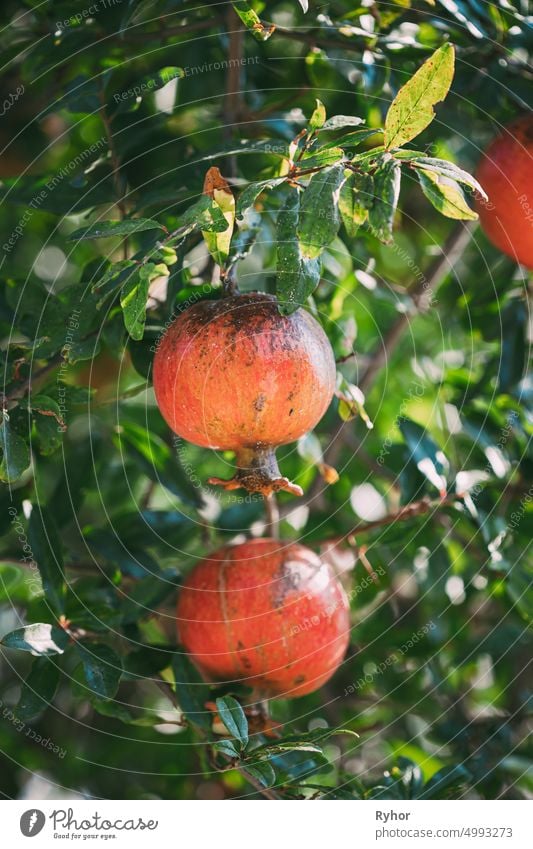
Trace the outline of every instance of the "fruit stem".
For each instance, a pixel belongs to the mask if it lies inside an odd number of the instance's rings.
[[[277,461],[274,448],[270,446],[257,446],[253,448],[242,448],[236,452],[237,472],[234,478],[227,480],[216,478],[209,478],[208,483],[221,486],[227,490],[234,490],[242,487],[251,492],[257,492],[266,497],[278,491],[283,490],[298,496],[303,495],[303,490],[281,475]]]

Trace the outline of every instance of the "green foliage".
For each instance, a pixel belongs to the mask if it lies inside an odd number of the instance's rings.
[[[0,613],[2,705],[15,719],[0,716],[1,792],[23,799],[29,773],[96,798],[197,798],[216,782],[219,796],[337,799],[520,798],[530,795],[532,750],[526,735],[531,686],[524,671],[531,654],[533,469],[528,333],[530,274],[488,244],[471,202],[492,203],[474,176],[480,153],[498,129],[531,107],[527,10],[523,0],[435,4],[339,2],[243,2],[201,8],[168,0],[155,18],[151,2],[102,4],[92,18],[78,21],[81,3],[5,1],[2,34],[4,91],[24,93],[4,101],[0,166],[2,419],[0,425]],[[314,433],[280,451],[281,472],[303,484],[306,509],[283,493],[279,498],[281,536],[329,553],[351,600],[353,632],[348,656],[330,683],[302,699],[271,701],[269,720],[244,684],[206,683],[176,640],[175,603],[184,576],[205,553],[262,527],[265,506],[257,496],[214,492],[205,480],[226,471],[229,454],[196,448],[173,436],[157,411],[151,381],[153,355],[168,321],[201,299],[220,297],[224,285],[276,294],[283,314],[307,308],[325,327],[338,364],[336,398]],[[16,729],[22,723],[69,753],[64,760]],[[212,166],[230,186],[222,195],[204,193],[206,172]],[[116,781],[116,763],[135,765]]]

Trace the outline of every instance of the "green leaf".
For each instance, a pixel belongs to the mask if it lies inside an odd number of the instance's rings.
[[[175,690],[178,701],[182,710],[189,721],[207,731],[211,731],[212,716],[206,704],[210,699],[211,691],[209,685],[205,683],[198,671],[185,653],[175,653],[172,658],[172,668],[175,680]]]
[[[524,557],[524,562],[515,562],[506,577],[505,584],[507,592],[520,614],[526,622],[533,623],[533,570]]]
[[[392,241],[393,223],[399,197],[401,177],[401,165],[393,159],[387,159],[377,170],[374,177],[374,201],[369,209],[368,218],[368,224],[373,234],[387,245]]]
[[[25,575],[23,569],[11,563],[3,563],[0,558],[0,602],[10,601],[11,596],[24,582]]]
[[[12,483],[18,480],[30,464],[31,460],[29,448],[24,439],[12,430],[8,413],[4,410],[2,422],[0,425],[0,448],[2,452],[2,459],[0,465],[0,480],[6,483]]]
[[[358,117],[343,115],[335,115],[328,119],[321,127],[321,131],[328,131],[341,129],[347,127],[359,126],[360,124],[364,123],[364,119]],[[370,132],[375,133],[375,129]]]
[[[457,764],[444,767],[434,774],[424,786],[418,798],[423,799],[443,799],[450,798],[451,794],[456,791],[466,783],[471,777],[471,773],[461,764]]]
[[[446,217],[458,220],[476,220],[479,216],[468,205],[459,184],[445,177],[440,176],[433,172],[420,169],[417,174],[423,193],[437,210]]]
[[[400,90],[394,99],[388,111],[385,121],[385,130],[384,143],[386,149],[402,146],[420,134],[431,122],[435,116],[434,105],[445,98],[449,90],[454,75],[454,49],[452,44],[446,43],[435,52]]]
[[[170,666],[174,656],[170,648],[164,647],[147,646],[136,651],[130,652],[124,659],[124,676],[130,677],[134,679],[155,677],[159,672]]]
[[[52,454],[58,449],[62,442],[63,434],[66,427],[58,405],[53,399],[43,395],[31,396],[31,408],[34,419],[36,431],[39,441],[40,453],[45,456]]]
[[[282,312],[288,316],[303,304],[316,287],[320,279],[320,259],[310,259],[304,256],[296,234],[299,215],[300,202],[297,190],[292,190],[284,207],[278,214],[277,229],[277,274],[276,291]]]
[[[221,720],[227,729],[240,743],[243,750],[249,743],[248,722],[245,713],[238,701],[231,696],[227,696],[216,699],[216,706]]]
[[[372,206],[374,201],[374,193],[373,180],[371,176],[354,172],[350,172],[341,187],[339,197],[339,211],[347,234],[351,237],[355,236],[359,228],[367,219],[369,210]]]
[[[28,539],[32,552],[33,557],[38,567],[46,597],[57,613],[64,613],[67,588],[65,580],[61,542],[54,522],[48,510],[34,503],[29,521],[28,532]]]
[[[244,212],[254,204],[256,200],[262,193],[279,185],[285,181],[286,177],[280,177],[257,182],[250,183],[240,194],[236,205],[236,217],[242,220]]]
[[[150,480],[165,487],[180,498],[183,502],[198,507],[203,505],[203,500],[198,489],[194,486],[171,449],[161,437],[132,422],[123,421],[120,431],[115,438],[120,450],[124,451],[124,455],[135,461]]]
[[[122,663],[120,657],[108,646],[104,644],[92,643],[88,646],[77,643],[77,649],[81,657],[85,680],[92,693],[104,699],[112,699],[117,691],[122,674]]]
[[[111,563],[115,568],[119,568],[122,573],[137,578],[143,578],[150,574],[158,574],[160,570],[156,560],[144,550],[141,544],[136,545],[126,542],[115,526],[112,531],[99,528],[92,528],[85,532],[84,536],[88,549],[92,555],[96,554],[105,561]]]
[[[94,294],[99,296],[99,300],[97,304],[97,310],[101,307],[118,286],[123,284],[128,277],[134,274],[139,267],[139,263],[133,260],[121,260],[109,266],[101,277],[100,276],[92,286],[91,290]]]
[[[239,17],[252,34],[258,41],[263,42],[269,39],[275,29],[275,25],[267,25],[262,22],[256,13],[251,7],[249,3],[242,0],[232,3],[234,9]]]
[[[420,472],[438,489],[441,496],[446,495],[447,487],[447,482],[445,474],[448,468],[448,463],[444,454],[424,428],[415,422],[405,417],[399,417],[398,426],[408,446],[411,456]]]
[[[150,219],[140,218],[136,219],[99,221],[87,227],[78,229],[69,235],[69,241],[78,241],[86,239],[95,239],[121,235],[126,236],[143,231],[157,229],[164,229],[160,223]]]
[[[309,121],[309,130],[312,132],[318,130],[324,126],[326,119],[326,110],[323,103],[317,98],[316,101],[316,106],[313,112]]]
[[[47,657],[37,657],[33,662],[31,670],[22,688],[21,694],[15,711],[18,718],[25,722],[32,722],[39,718],[53,700],[59,680],[59,667]]]
[[[454,181],[468,186],[479,193],[487,201],[488,197],[479,182],[471,175],[453,163],[446,160],[422,156],[410,161],[413,168],[422,168],[426,172],[433,172],[438,174],[443,177],[448,178]]]
[[[338,198],[341,185],[344,180],[344,168],[340,166],[332,166],[324,169],[312,177],[301,198],[298,219],[297,233],[303,256],[309,259],[316,259],[335,237],[340,225],[340,218],[338,208]]]
[[[238,761],[240,758],[240,753],[235,746],[232,740],[224,739],[219,741],[218,741],[213,745],[213,749],[217,752],[226,756],[233,760],[237,759]]]
[[[266,761],[253,764],[246,763],[244,767],[244,772],[247,773],[264,787],[270,787],[274,785],[276,781],[276,775],[274,770],[270,763]]]
[[[338,146],[325,146],[318,150],[303,157],[297,164],[297,168],[304,171],[310,168],[322,168],[341,162],[345,157],[344,150]]]
[[[63,629],[44,623],[36,623],[16,630],[6,635],[1,639],[0,644],[6,647],[30,652],[33,656],[45,656],[64,653],[70,639]]]
[[[124,284],[121,292],[120,301],[123,312],[125,326],[132,339],[138,341],[143,338],[146,319],[146,307],[149,289],[151,282],[159,277],[169,275],[169,270],[164,263],[155,264],[149,262],[139,268],[138,275],[130,275]]]
[[[229,225],[219,205],[211,198],[205,195],[203,195],[179,217],[178,228],[180,231],[180,239],[187,233],[191,232],[196,229],[201,229],[202,231],[220,233],[226,231]]]
[[[505,307],[502,313],[501,326],[501,353],[498,365],[498,393],[510,392],[522,378],[526,365],[527,353],[527,332],[528,316],[525,302],[518,298],[514,298]]]

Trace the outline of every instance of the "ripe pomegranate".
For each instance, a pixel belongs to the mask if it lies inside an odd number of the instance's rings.
[[[533,112],[511,124],[487,148],[478,167],[477,177],[490,199],[486,203],[478,197],[476,205],[482,227],[490,240],[502,251],[529,268],[533,268]]]
[[[210,680],[239,681],[253,688],[258,699],[276,696],[297,697],[314,691],[330,678],[342,662],[349,640],[348,600],[341,585],[327,564],[308,548],[296,543],[285,544],[273,539],[255,539],[242,544],[224,547],[198,563],[186,580],[179,597],[177,615],[179,639],[203,674]]]
[[[280,315],[275,297],[262,293],[251,293],[198,302],[179,315],[164,334],[155,354],[153,374],[156,399],[163,417],[176,433],[196,445],[236,452],[238,472],[229,482],[212,477],[208,481],[230,490],[240,487],[267,495],[280,488],[301,496],[302,489],[281,476],[275,455],[275,447],[295,440],[314,427],[326,411],[335,387],[335,364],[332,350],[322,328],[309,313],[301,309],[287,317]]]

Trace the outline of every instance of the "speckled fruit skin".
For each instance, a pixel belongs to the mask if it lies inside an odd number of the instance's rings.
[[[502,251],[529,268],[533,268],[533,113],[512,122],[487,148],[477,169],[477,178],[489,197],[488,203],[477,197],[476,206],[482,227],[489,239]]]
[[[321,327],[309,313],[301,309],[287,317],[280,315],[276,299],[264,293],[249,293],[211,301],[201,301],[185,311],[169,326],[156,351],[153,368],[154,388],[159,409],[170,426],[178,435],[199,446],[236,450],[238,467],[274,466],[264,472],[265,478],[279,475],[271,449],[295,440],[314,427],[324,414],[331,400],[335,386],[336,368],[330,344]],[[264,491],[259,484],[255,491]],[[272,488],[289,488],[281,485]]]
[[[331,677],[343,660],[349,641],[348,600],[341,585],[328,566],[314,553],[300,544],[287,544],[271,539],[259,539],[221,549],[198,563],[187,579],[180,593],[177,610],[178,637],[205,678],[215,681],[237,681],[252,687],[257,698],[281,697],[290,698],[304,695],[317,689]]]

